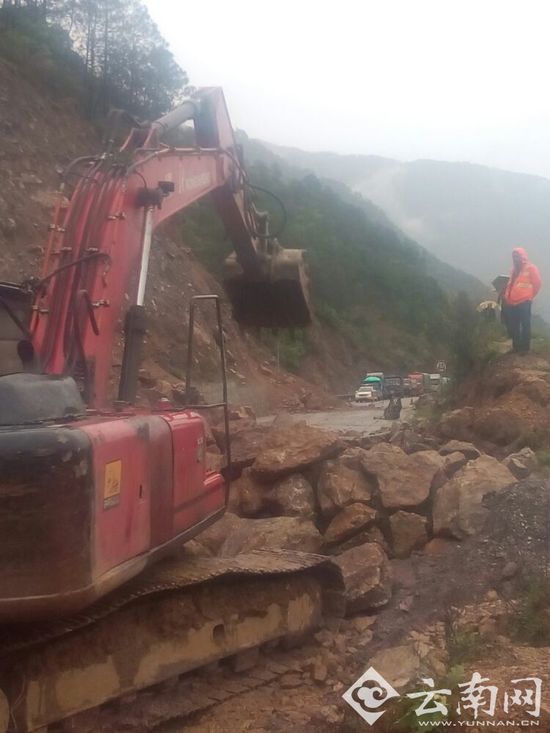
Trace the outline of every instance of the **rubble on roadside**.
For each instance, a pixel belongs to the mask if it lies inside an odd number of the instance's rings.
[[[230,493],[229,512],[223,520],[201,534],[197,541],[211,554],[232,555],[256,549],[295,549],[332,555],[356,590],[348,598],[348,609],[374,609],[388,602],[391,596],[391,583],[388,563],[393,558],[405,559],[415,552],[439,552],[436,545],[478,534],[489,512],[485,503],[488,495],[500,492],[516,480],[516,474],[536,470],[536,456],[530,451],[515,452],[501,461],[484,453],[471,442],[454,438],[444,440],[407,425],[397,425],[374,436],[339,434],[280,418],[270,427],[257,423],[250,411],[233,409],[230,424],[232,444],[237,446]],[[212,439],[220,453],[225,449],[223,425],[217,424],[211,431]]]

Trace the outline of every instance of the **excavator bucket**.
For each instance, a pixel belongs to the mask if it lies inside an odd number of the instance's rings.
[[[269,274],[265,276],[252,276],[245,273],[234,253],[227,258],[225,264],[224,285],[233,309],[233,316],[240,325],[247,327],[288,328],[299,328],[308,326],[312,319],[308,289],[308,280],[303,250],[281,249],[269,257]]]

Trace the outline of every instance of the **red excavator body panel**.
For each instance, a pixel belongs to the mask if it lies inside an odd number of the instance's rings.
[[[0,528],[4,539],[0,547],[0,558],[5,569],[0,578],[0,619],[7,620],[59,615],[82,608],[137,574],[153,560],[171,552],[219,517],[225,509],[225,486],[221,474],[205,471],[205,433],[202,418],[192,411],[167,412],[153,414],[105,415],[54,427],[23,427],[0,432],[0,462],[5,470],[0,478]]]

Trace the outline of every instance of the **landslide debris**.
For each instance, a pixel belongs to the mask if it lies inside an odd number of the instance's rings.
[[[533,354],[522,356],[514,354],[505,354],[493,359],[467,381],[460,394],[457,408],[443,415],[438,426],[438,432],[442,437],[472,442],[498,457],[527,446],[532,448],[543,447],[550,444],[550,358]]]
[[[454,440],[445,441],[424,431],[417,432],[407,425],[395,425],[390,431],[364,437],[322,430],[302,422],[289,424],[287,420],[276,420],[272,426],[257,422],[248,410],[235,410],[229,431],[235,436],[239,454],[232,470],[233,479],[230,489],[229,513],[224,520],[226,527],[222,533],[217,525],[196,539],[214,554],[240,552],[242,547],[283,547],[289,549],[308,547],[338,557],[352,549],[361,548],[367,554],[375,543],[386,557],[405,559],[442,537],[459,540],[478,535],[488,514],[486,498],[515,483],[517,473],[528,475],[539,468],[534,454],[526,450],[498,459],[483,452],[471,443]],[[214,423],[210,439],[220,451],[225,447],[225,436],[219,425]],[[246,456],[246,467],[242,467],[241,456]]]
[[[258,730],[271,731],[285,725],[307,733],[362,730],[362,720],[341,701],[342,692],[371,665],[402,693],[421,690],[423,678],[432,677],[437,686],[467,682],[476,670],[504,691],[512,680],[535,674],[543,679],[543,688],[550,684],[547,661],[548,647],[537,648],[516,638],[511,613],[522,600],[523,580],[547,573],[550,556],[550,532],[546,523],[550,512],[550,484],[536,475],[518,482],[506,468],[510,455],[501,462],[467,443],[433,441],[423,433],[419,437],[431,445],[423,453],[437,446],[446,479],[442,485],[439,471],[429,499],[411,510],[386,508],[380,503],[378,478],[369,477],[368,490],[357,492],[357,476],[350,477],[351,492],[345,493],[345,473],[340,473],[333,496],[343,500],[341,508],[331,501],[328,515],[317,503],[309,520],[321,531],[347,512],[376,506],[375,530],[386,532],[379,541],[365,538],[367,530],[358,530],[356,547],[349,548],[344,540],[333,549],[346,583],[347,619],[318,633],[308,652],[312,662],[276,684],[241,697],[238,704],[227,702],[207,714],[190,727],[196,733],[223,730],[229,721],[254,720]],[[442,488],[463,470],[490,476],[493,482],[479,493],[473,517],[483,517],[476,534],[457,542],[434,535],[433,504]],[[304,470],[318,500],[322,479],[344,465],[361,471],[364,455],[380,453],[379,446],[407,442],[404,436],[412,428],[403,426],[384,435],[379,445],[372,437],[362,439],[363,446],[346,447],[346,436],[339,457],[324,459],[320,446],[314,463]],[[236,523],[240,536],[255,536],[255,522],[262,528],[265,512],[274,512],[274,504],[265,505],[265,496],[276,490],[277,482],[255,482],[263,500],[257,518],[226,515],[225,534],[230,537]],[[403,707],[388,708],[385,730],[410,731]],[[294,473],[291,481],[299,484],[303,473]],[[540,725],[548,724],[546,709]],[[496,711],[495,720],[502,718],[502,710]],[[520,712],[511,712],[508,719],[514,719]],[[387,536],[386,517],[392,534]],[[467,514],[471,508],[463,506],[461,511]]]

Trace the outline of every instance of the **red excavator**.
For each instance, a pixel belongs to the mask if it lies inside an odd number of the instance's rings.
[[[304,326],[309,318],[302,250],[285,250],[269,234],[268,216],[255,210],[221,89],[205,88],[155,123],[134,127],[120,150],[74,161],[64,173],[62,194],[54,213],[41,276],[22,287],[4,283],[0,288],[3,325],[0,388],[1,537],[0,619],[64,613],[82,607],[128,580],[154,559],[207,527],[223,513],[227,499],[221,474],[205,471],[205,433],[202,419],[193,411],[162,406],[153,412],[135,408],[141,348],[146,327],[144,302],[153,233],[162,222],[210,194],[236,251],[226,262],[226,286],[236,320],[245,326]],[[109,391],[114,343],[121,320],[124,324],[124,352],[117,400],[111,401]],[[166,134],[188,121],[194,122],[194,147],[178,148],[163,143]]]
[[[294,327],[310,322],[303,251],[283,249],[270,233],[268,216],[256,210],[220,88],[200,89],[174,111],[148,125],[135,124],[123,145],[115,151],[113,143],[100,155],[78,159],[66,169],[49,236],[42,273],[21,286],[0,283],[0,689],[0,730],[33,731],[100,706],[103,702],[143,688],[230,654],[317,626],[336,582],[332,565],[321,557],[289,552],[254,553],[233,558],[195,558],[179,551],[183,544],[220,518],[227,506],[227,486],[221,473],[205,468],[205,422],[190,403],[179,409],[164,401],[150,411],[135,406],[142,344],[146,328],[144,304],[153,233],[159,224],[208,194],[212,199],[235,249],[226,262],[225,286],[237,321],[245,326]],[[124,345],[118,395],[112,396],[111,370],[115,343],[122,330]],[[192,146],[176,147],[167,140],[184,123],[195,128]],[[224,342],[218,298],[213,297],[218,317],[220,358],[224,368]],[[188,360],[190,366],[194,312],[202,298],[191,303]],[[227,389],[220,406],[224,406],[227,426]],[[186,393],[192,395],[189,372]]]

